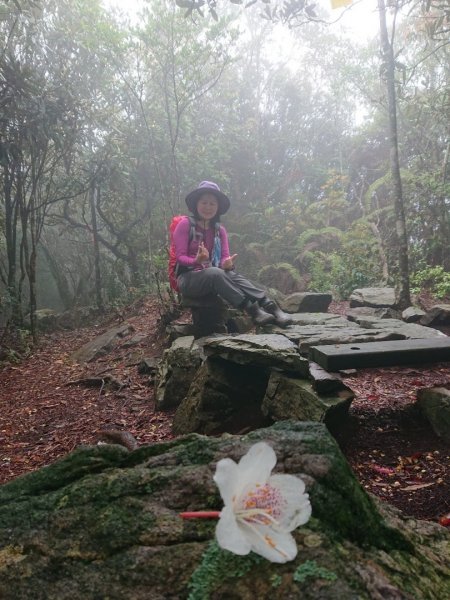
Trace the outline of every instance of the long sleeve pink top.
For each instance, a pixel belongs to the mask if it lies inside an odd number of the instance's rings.
[[[189,240],[191,226],[189,218],[186,217],[180,220],[173,233],[173,240],[175,247],[177,261],[180,265],[192,268],[195,270],[200,270],[211,266],[211,262],[197,263],[195,259],[197,255],[199,244],[202,240],[207,249],[211,258],[214,244],[215,228],[212,226],[205,230],[197,223],[194,239]],[[229,257],[229,245],[227,233],[223,225],[220,225],[219,233],[221,241],[221,254],[220,267],[222,267],[223,261]]]

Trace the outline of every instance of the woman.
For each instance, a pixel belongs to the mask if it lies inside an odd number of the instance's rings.
[[[289,316],[281,310],[275,302],[267,297],[265,290],[252,283],[234,270],[234,264],[237,254],[230,256],[227,232],[223,226],[219,224],[220,216],[227,212],[231,203],[227,196],[221,192],[217,184],[204,180],[198,187],[187,195],[185,201],[195,220],[195,233],[191,235],[191,224],[189,218],[182,219],[176,227],[173,236],[177,261],[177,281],[180,292],[187,297],[197,298],[211,294],[217,294],[234,307],[246,311],[256,325],[266,325],[272,323],[285,327],[292,322]]]

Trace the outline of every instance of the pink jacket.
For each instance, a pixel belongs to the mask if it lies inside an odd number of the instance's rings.
[[[210,262],[198,263],[195,260],[198,250],[199,244],[202,240],[211,256],[214,244],[214,239],[215,231],[214,226],[210,226],[207,230],[202,229],[197,223],[196,228],[196,235],[191,241],[189,240],[191,227],[189,218],[186,217],[180,220],[173,233],[173,241],[175,246],[177,262],[181,265],[192,268],[195,270],[200,270],[211,266]],[[224,260],[230,257],[229,249],[228,235],[223,225],[220,225],[219,233],[221,241],[221,255],[220,266],[222,266]]]

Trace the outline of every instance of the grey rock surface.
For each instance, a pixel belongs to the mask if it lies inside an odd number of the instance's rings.
[[[420,322],[423,325],[429,326],[450,325],[450,304],[440,304],[434,306],[427,312],[425,316],[421,317]]]
[[[306,292],[296,292],[286,296],[280,303],[280,307],[286,312],[291,313],[314,312],[322,312],[326,313],[332,300],[331,294]]]
[[[408,323],[415,323],[419,321],[423,317],[427,314],[421,308],[414,306],[410,306],[403,311],[401,316],[404,321]]]
[[[295,344],[290,341],[286,336],[274,334],[244,334],[236,336],[225,336],[206,339],[203,345],[203,349],[206,356],[217,356],[237,364],[267,367],[274,367],[306,376],[308,372],[308,363],[301,357]]]
[[[399,319],[401,316],[400,312],[392,308],[377,308],[365,306],[359,306],[361,307],[350,308],[346,313],[348,320],[353,321],[357,321],[358,318],[366,316],[371,317],[377,317],[383,319],[393,319],[391,318]]]
[[[4,600],[203,600],[209,599],[260,600],[443,600],[449,597],[450,566],[450,534],[446,528],[430,522],[413,520],[387,505],[377,502],[363,490],[327,429],[320,423],[280,422],[271,427],[240,436],[207,437],[195,435],[139,448],[132,453],[117,445],[81,447],[63,459],[0,487],[0,597]],[[272,563],[256,555],[239,556],[218,548],[214,541],[216,519],[180,519],[180,511],[221,510],[224,504],[212,478],[218,461],[227,458],[238,462],[253,444],[261,440],[273,446],[277,456],[276,471],[304,478],[312,507],[312,519],[292,532],[299,551],[295,559],[283,565]]]
[[[262,405],[262,412],[274,421],[285,420],[314,421],[323,421],[333,431],[346,421],[349,408],[354,397],[353,392],[348,388],[330,395],[319,395],[313,388],[312,383],[276,371],[272,371]]]
[[[395,331],[403,336],[401,339],[425,339],[446,336],[443,333],[435,329],[415,323],[405,323],[404,321],[396,319],[384,319],[376,317],[361,317],[356,319],[356,321],[362,328],[371,329]]]
[[[370,287],[366,288],[355,289],[352,293],[349,299],[351,308],[361,306],[366,306],[379,308],[384,307],[396,308],[396,304],[395,289],[391,287],[382,287],[378,288]]]
[[[417,399],[417,404],[422,413],[426,416],[436,434],[437,435],[450,443],[450,389],[438,387],[432,388],[423,388],[418,390]]]
[[[382,329],[370,329],[362,328],[347,322],[347,327],[341,324],[337,324],[310,326],[304,326],[292,325],[281,331],[283,335],[293,342],[298,344],[301,355],[307,355],[310,347],[315,346],[333,344],[347,344],[381,341],[404,339],[404,336],[396,330]]]
[[[133,326],[126,324],[119,327],[115,327],[110,329],[84,345],[73,353],[71,354],[70,358],[75,362],[89,362],[111,351],[113,347],[117,345],[128,335],[134,331]]]
[[[197,371],[186,396],[181,402],[175,414],[173,424],[173,430],[175,434],[184,434],[193,432],[211,435],[223,432],[237,433],[243,429],[254,429],[271,422],[262,415],[261,406],[269,377],[269,370],[265,368],[228,361],[215,356],[206,359]]]
[[[192,336],[188,336],[178,338],[173,342],[170,348],[164,351],[163,356],[159,364],[158,371],[156,378],[156,388],[155,397],[156,407],[161,410],[170,409],[178,406],[186,396],[192,381],[202,361],[202,353],[201,349]]]

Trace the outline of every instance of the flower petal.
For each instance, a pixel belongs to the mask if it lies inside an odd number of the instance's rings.
[[[240,524],[245,533],[247,539],[251,544],[251,549],[256,553],[262,556],[272,562],[280,563],[284,563],[294,559],[297,554],[297,546],[293,537],[290,533],[277,531],[269,526],[255,524],[251,525],[245,522]]]
[[[219,546],[236,554],[241,555],[245,555],[249,553],[252,546],[250,541],[237,523],[234,513],[231,507],[226,506],[221,512],[220,519],[216,527],[216,538]]]
[[[236,488],[239,480],[238,471],[238,466],[232,459],[226,458],[220,460],[217,464],[215,474],[213,478],[219,490],[224,503],[227,506],[233,504],[233,497],[238,493]]]
[[[264,442],[260,442],[253,445],[243,457],[239,460],[238,467],[239,479],[237,483],[236,490],[239,494],[246,487],[250,487],[257,483],[262,484],[266,483],[276,463],[276,455],[272,447]]]
[[[304,524],[309,520],[312,510],[308,495],[305,491],[305,485],[302,479],[288,474],[275,474],[269,478],[268,484],[272,487],[278,490],[284,501],[280,505],[280,514],[277,518],[281,528],[286,531],[292,531],[297,527]]]

